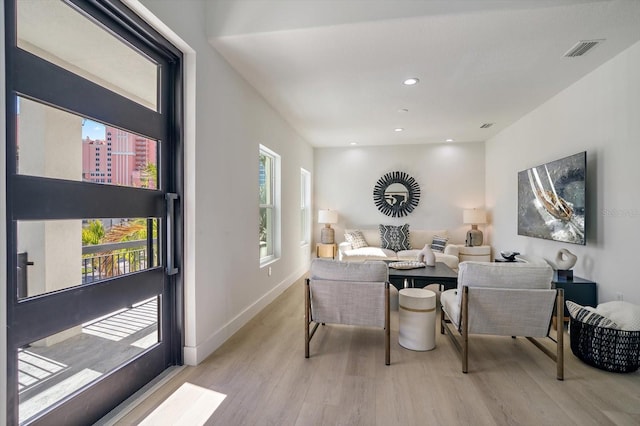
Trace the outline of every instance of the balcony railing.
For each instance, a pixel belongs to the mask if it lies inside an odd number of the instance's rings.
[[[83,246],[82,251],[82,284],[87,283],[111,277],[143,270],[150,266],[147,250],[147,240],[136,240],[122,242]],[[157,247],[157,240],[153,240],[154,247]],[[153,259],[152,264],[157,264],[157,260]]]

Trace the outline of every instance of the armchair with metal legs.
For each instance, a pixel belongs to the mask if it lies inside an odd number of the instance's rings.
[[[559,381],[564,379],[563,334],[562,321],[559,321],[555,340],[549,336],[554,310],[557,318],[563,318],[564,300],[563,290],[552,288],[551,284],[553,271],[548,265],[494,263],[478,262],[462,262],[459,267],[458,288],[443,292],[441,296],[441,334],[447,333],[460,353],[463,373],[468,373],[469,337],[474,334],[482,334],[517,337],[524,336],[556,363],[556,376]],[[537,339],[549,337],[554,344],[556,350],[551,350]]]
[[[314,259],[311,265],[309,277],[306,281],[305,290],[305,359],[310,357],[310,342],[320,324],[340,324],[358,326],[383,328],[385,336],[385,364],[390,365],[390,307],[389,296],[388,267],[384,262],[368,262],[364,263],[348,262],[342,262],[324,259]]]

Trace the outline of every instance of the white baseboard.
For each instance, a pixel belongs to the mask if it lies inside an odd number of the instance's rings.
[[[214,333],[197,346],[185,346],[183,350],[184,364],[196,366],[216,350],[244,325],[248,323],[251,319],[292,285],[306,273],[308,269],[308,265],[305,266],[287,277],[275,287],[229,321],[220,329]]]

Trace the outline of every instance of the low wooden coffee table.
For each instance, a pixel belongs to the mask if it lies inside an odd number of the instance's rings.
[[[400,289],[410,287],[422,288],[427,285],[436,283],[441,285],[445,289],[457,288],[457,273],[444,263],[440,262],[436,262],[435,266],[427,266],[422,268],[408,269],[399,269],[389,268],[389,277],[390,281],[396,288]]]

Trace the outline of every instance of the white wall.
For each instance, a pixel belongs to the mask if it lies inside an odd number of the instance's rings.
[[[310,256],[310,247],[300,247],[299,222],[300,166],[313,173],[313,150],[264,100],[256,91],[243,80],[207,42],[205,23],[206,1],[179,1],[143,0],[143,4],[192,49],[193,65],[187,72],[194,84],[187,83],[187,102],[195,100],[194,117],[194,134],[187,138],[185,171],[196,178],[188,181],[186,192],[187,239],[186,322],[185,362],[192,364],[200,362],[307,270]],[[273,274],[268,277],[267,268],[259,268],[258,237],[258,160],[259,144],[263,144],[282,156],[282,247],[280,260],[270,265]]]
[[[627,302],[640,303],[640,285],[635,273],[635,264],[638,260],[638,241],[640,237],[640,168],[638,164],[640,155],[640,43],[637,43],[542,105],[486,143],[487,196],[486,202],[493,215],[493,225],[490,229],[494,250],[514,250],[553,259],[560,248],[566,248],[578,256],[574,274],[598,282],[599,302],[615,300],[619,292]],[[573,245],[521,236],[517,236],[517,171],[585,150],[587,151],[587,192],[587,246]]]
[[[375,228],[380,224],[410,224],[410,229],[425,229],[432,230],[447,229],[452,242],[463,243],[469,226],[462,223],[462,209],[484,207],[485,183],[484,143],[453,143],[449,144],[432,144],[383,147],[315,148],[315,166],[316,174],[314,182],[315,203],[314,208],[314,240],[318,242],[321,225],[317,225],[317,209],[328,209],[338,211],[339,223],[333,226],[336,231],[336,242],[344,241],[343,232],[345,228]],[[391,218],[380,212],[374,204],[372,194],[376,182],[387,173],[394,171],[404,171],[417,180],[421,190],[420,203],[412,213],[402,218]]]

